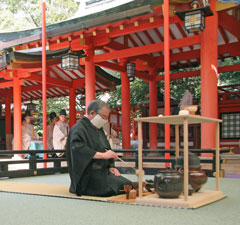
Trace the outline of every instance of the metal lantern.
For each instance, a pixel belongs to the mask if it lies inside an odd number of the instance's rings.
[[[199,1],[193,1],[193,9],[183,11],[179,12],[176,12],[176,14],[180,19],[184,21],[184,27],[188,33],[193,32],[199,31],[203,31],[205,28],[205,17],[214,15],[213,14],[213,12],[212,12],[210,7],[208,6],[200,8],[197,8],[197,3],[195,3]]]
[[[136,64],[134,63],[128,62],[127,64],[126,62],[127,77],[128,77],[130,82],[134,81],[135,79],[135,74]]]
[[[177,79],[175,79],[174,82],[176,85],[182,84],[183,82],[181,78]]]
[[[32,100],[31,98],[30,103],[28,103],[24,104],[28,107],[27,108],[26,110],[32,112],[36,112],[36,105],[38,104],[34,104],[32,101]]]
[[[189,11],[191,12],[186,12],[185,15],[184,22],[184,26],[187,31],[188,32],[203,31],[205,28],[205,21],[204,12],[200,9],[197,9],[193,10]]]
[[[61,68],[64,70],[75,70],[79,69],[80,64],[79,63],[79,57],[80,59],[79,55],[75,54],[70,51],[69,52],[61,57]]]

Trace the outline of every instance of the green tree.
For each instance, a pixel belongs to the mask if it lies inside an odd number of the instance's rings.
[[[240,84],[240,71],[231,71],[233,72],[220,73],[219,76],[219,85],[222,86],[229,85]],[[223,63],[221,63],[221,66],[232,65],[236,64],[240,64],[240,57],[236,57],[236,59],[229,58],[225,59]]]
[[[135,106],[141,103],[145,102],[148,97],[149,90],[149,86],[148,83],[144,82],[144,81],[137,78],[132,82],[130,84],[130,102],[132,106]],[[120,85],[115,88],[117,89],[109,92],[110,97],[107,102],[111,107],[113,107],[121,105],[121,85]],[[98,94],[103,94],[101,93],[100,93]]]
[[[35,28],[41,26],[42,6],[42,0],[23,0],[19,1],[13,0],[0,0],[0,27],[1,31],[15,31]],[[65,20],[73,17],[76,12],[78,8],[78,4],[73,0],[46,0],[46,21],[47,25]]]

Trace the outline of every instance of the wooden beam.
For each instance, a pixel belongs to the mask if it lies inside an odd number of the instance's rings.
[[[103,62],[102,62],[95,64],[101,67],[107,68],[115,71],[122,72],[126,72],[126,68],[117,64],[112,63],[107,61]],[[139,71],[135,71],[135,76],[141,79],[149,81],[153,80],[152,76],[151,76],[146,73]]]
[[[177,62],[185,60],[195,59],[199,59],[200,57],[200,51],[199,49],[197,50],[187,51],[179,53],[171,54],[171,62]],[[235,42],[233,43],[232,43],[221,45],[218,46],[218,51],[219,55],[225,54],[229,54],[229,56],[238,56],[240,51],[240,46],[239,42]],[[158,68],[163,68],[163,56],[160,56],[155,59],[159,62],[161,62],[158,64]]]
[[[109,44],[104,47],[105,48],[112,51],[127,49],[129,49],[129,46],[128,45],[124,45],[119,43],[115,41],[111,41]],[[135,58],[138,58],[144,62],[147,62],[150,67],[154,67],[156,63],[154,57],[147,54],[145,55],[139,55]],[[135,47],[139,47],[138,46],[132,37],[129,35],[128,37]],[[134,62],[134,59],[133,60]]]
[[[200,70],[193,70],[195,71],[190,71],[174,73],[171,74],[171,79],[177,79],[189,77],[199,76],[200,74]],[[218,73],[222,73],[234,71],[240,71],[240,64],[236,64],[234,65],[219,67],[218,68]],[[164,75],[159,75],[161,76],[157,76],[156,79],[158,81],[164,80]]]
[[[136,56],[138,55],[142,55],[155,52],[163,51],[163,43],[154,43],[156,44],[152,44],[138,47],[127,49],[121,50],[103,54],[95,55],[93,58],[94,62],[96,63],[109,60],[118,59]],[[197,44],[201,43],[200,42],[200,37],[198,34],[197,36],[193,36],[191,37],[173,40],[170,41],[170,43],[171,49],[178,48],[185,46]]]
[[[220,12],[222,13],[219,13],[219,20],[218,20],[220,25],[225,29],[231,33],[239,40],[240,40],[240,21],[236,20],[232,15],[231,17],[228,13],[224,12]]]
[[[79,36],[78,32],[73,33],[72,38],[73,49],[78,50],[84,47],[90,43],[94,46],[101,46],[106,45],[110,40],[111,42],[111,38],[114,38],[127,35],[133,33],[135,33],[155,28],[163,26],[163,20],[162,18],[158,16],[159,17],[154,16],[154,22],[149,22],[149,18],[143,19],[138,19],[138,26],[133,25],[136,19],[136,18],[129,21],[130,20],[125,20],[121,21],[122,25],[123,25],[123,29],[119,29],[119,22],[116,23],[111,25],[111,32],[107,33],[106,32],[106,26],[101,27],[98,27],[98,31],[97,35],[93,37],[88,35],[94,30],[90,29],[89,29],[88,33],[86,30],[84,37],[84,41],[80,41],[82,40]],[[57,43],[57,39],[55,36],[53,41],[48,41],[50,42],[49,46],[50,50],[55,50],[69,47],[69,42],[67,36],[68,35],[62,35],[60,39],[58,36],[58,40],[60,40],[60,43]],[[179,18],[177,17],[170,17],[170,23],[173,24],[177,22],[181,22]]]
[[[6,82],[1,82],[0,85],[0,89],[6,88],[13,87],[13,81],[8,81]],[[24,85],[24,80],[22,80],[20,81],[19,82],[20,85]]]
[[[219,86],[222,88],[226,88],[235,87],[240,87],[240,84],[234,84],[232,85]]]
[[[47,77],[47,84],[51,84],[56,86],[54,87],[67,88],[71,88],[72,86],[72,82],[67,81],[62,79],[63,80],[50,77]],[[38,73],[31,73],[31,76],[24,79],[29,80],[35,81],[41,83],[42,81],[42,76],[37,74]]]
[[[80,78],[72,81],[73,83],[73,88],[78,89],[79,88],[83,88],[85,84],[85,78]]]

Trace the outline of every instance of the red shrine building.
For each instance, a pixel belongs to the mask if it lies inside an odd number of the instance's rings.
[[[225,66],[218,66],[218,61],[227,58],[235,58],[240,56],[240,5],[233,3],[224,3],[216,0],[206,1],[199,0],[196,4],[191,0],[166,1],[160,0],[133,0],[106,10],[50,25],[35,29],[9,33],[0,33],[0,78],[0,102],[5,105],[5,131],[6,137],[11,134],[11,102],[14,106],[13,113],[13,122],[14,150],[21,150],[21,102],[33,99],[43,99],[43,105],[46,105],[46,98],[69,96],[70,120],[70,127],[76,122],[75,96],[79,94],[85,95],[85,106],[96,98],[96,92],[110,90],[121,84],[122,90],[121,115],[122,148],[130,149],[131,131],[130,78],[127,66],[134,71],[134,76],[149,83],[149,116],[158,116],[157,82],[164,80],[164,115],[170,115],[170,80],[199,76],[201,77],[201,115],[208,117],[226,119],[222,126],[221,139],[222,145],[235,145],[240,137],[240,100],[239,96],[240,76],[240,64]],[[201,148],[215,148],[215,129],[214,124],[202,124],[201,129]],[[239,85],[218,87],[218,74],[232,71],[238,71]],[[158,129],[157,124],[150,124],[149,129],[149,145],[150,149],[156,149],[158,144]],[[170,148],[170,126],[165,126],[165,133],[164,138],[165,148]],[[104,69],[109,69],[121,73],[120,80],[107,73]],[[63,62],[63,56],[68,57],[70,53],[76,55],[74,59]],[[193,68],[187,72],[171,72],[182,68]],[[46,116],[46,108],[43,107],[43,120]],[[73,64],[74,68],[69,70],[67,63]],[[89,5],[99,1],[85,1]],[[188,13],[201,13],[196,17]],[[46,118],[43,125],[44,129]]]

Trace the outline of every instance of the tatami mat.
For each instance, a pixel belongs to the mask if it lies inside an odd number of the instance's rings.
[[[60,197],[78,199],[91,200],[109,202],[118,202],[131,203],[135,201],[136,200],[131,199],[127,200],[125,194],[120,195],[116,196],[108,197],[85,196],[78,196],[69,192],[69,186],[64,185],[44,184],[27,183],[13,182],[7,182],[1,181],[0,184],[0,191],[3,192],[20,193],[25,194],[40,195],[45,196]]]
[[[182,210],[165,207],[156,207],[138,206],[134,204],[110,204],[104,200],[84,200],[79,201],[77,197],[55,197],[33,194],[15,194],[14,192],[0,191],[0,215],[1,224],[8,225],[40,225],[44,224],[49,225],[86,225],[84,224],[97,225],[101,224],[108,225],[123,225],[121,224],[144,225],[148,224],[155,225],[163,224],[194,225],[199,225],[203,224],[214,225],[234,225],[239,224],[240,200],[239,193],[240,179],[220,178],[220,190],[229,197],[195,210]],[[69,180],[69,174],[57,174],[55,175],[39,176],[22,178],[4,179],[0,179],[0,190],[8,183],[14,183],[18,188],[15,192],[20,192],[21,183],[50,184],[65,187],[68,194]],[[208,183],[204,186],[204,190],[215,190],[216,186],[214,178],[209,178]],[[135,181],[137,176],[132,176],[126,175],[127,178]],[[154,178],[149,176],[146,179]]]
[[[189,196],[189,201],[187,202],[183,201],[183,196],[180,196],[180,198],[174,199],[160,199],[156,194],[152,194],[149,192],[144,192],[145,197],[141,198],[133,199],[126,199],[126,195],[124,194],[116,196],[108,197],[83,196],[77,196],[69,192],[69,186],[64,185],[44,184],[34,183],[12,182],[2,181],[0,184],[0,191],[5,192],[17,193],[46,196],[59,197],[78,199],[91,200],[107,202],[113,202],[128,203],[128,204],[132,203],[140,205],[148,205],[168,207],[177,208],[197,208],[210,203],[221,199],[225,197],[221,192],[209,191],[200,191],[199,193],[195,193],[193,196]]]

